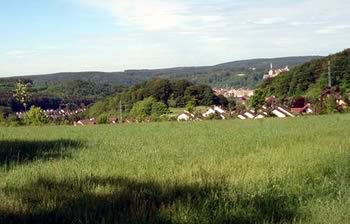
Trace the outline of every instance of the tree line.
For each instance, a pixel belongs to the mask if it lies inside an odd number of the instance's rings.
[[[128,114],[134,115],[138,117],[140,111],[142,111],[141,116],[161,115],[161,114],[166,112],[168,107],[177,108],[183,108],[189,106],[205,106],[218,105],[227,106],[229,103],[227,99],[223,96],[216,96],[210,86],[197,84],[191,82],[186,80],[153,79],[133,86],[126,91],[97,102],[88,110],[88,115],[92,117],[100,116],[102,114],[119,114],[120,110]],[[153,109],[154,113],[151,112]]]
[[[14,79],[0,79],[0,112],[17,112],[24,111],[32,106],[36,106],[45,109],[57,109],[64,104],[75,104],[78,106],[87,106],[107,96],[123,91],[126,87],[110,84],[103,83],[105,84],[78,80],[60,81],[56,81],[43,84],[38,84],[29,79],[23,79],[19,81],[13,78]],[[20,103],[21,100],[17,100],[13,92],[21,89],[16,85],[20,85],[24,88],[30,88],[31,95],[30,100],[26,100],[26,104]]]
[[[350,48],[342,52],[320,59],[311,61],[302,65],[296,66],[292,70],[272,79],[266,80],[258,89],[268,95],[274,95],[278,97],[292,97],[301,95],[313,100],[317,99],[322,91],[328,86],[328,62],[331,62],[330,70],[331,68],[331,80],[332,86],[338,86],[344,95],[350,91]]]
[[[254,96],[250,100],[250,106],[255,109],[259,108],[265,103],[265,99],[270,96],[275,96],[280,103],[285,105],[290,106],[298,102],[301,97],[306,102],[311,103],[318,113],[331,113],[337,110],[337,101],[341,98],[349,104],[350,88],[350,49],[346,49],[346,50],[324,58],[313,60],[304,64],[292,68],[291,71],[283,73],[277,77],[265,80],[255,92]],[[331,94],[327,97],[322,96],[326,91],[334,92],[337,96],[336,98]],[[331,84],[331,88],[327,85]]]

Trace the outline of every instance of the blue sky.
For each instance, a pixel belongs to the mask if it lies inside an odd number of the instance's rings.
[[[39,74],[66,71],[120,71],[125,69],[156,68],[197,65],[210,65],[240,59],[302,55],[326,55],[350,47],[350,0],[174,0],[10,0],[0,0],[0,76]]]

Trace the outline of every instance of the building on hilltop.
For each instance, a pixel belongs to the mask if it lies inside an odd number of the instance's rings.
[[[214,94],[218,96],[221,95],[225,96],[227,98],[235,97],[236,98],[247,97],[252,97],[250,96],[254,95],[254,91],[246,88],[235,89],[233,88],[214,88]]]
[[[263,77],[264,80],[267,79],[276,77],[280,75],[281,73],[290,71],[289,67],[287,65],[285,68],[279,69],[275,69],[273,68],[273,64],[271,63],[269,72],[267,73],[269,74],[265,74]]]

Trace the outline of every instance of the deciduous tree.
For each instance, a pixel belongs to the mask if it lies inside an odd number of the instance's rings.
[[[25,82],[21,80],[18,80],[15,85],[15,88],[13,96],[15,97],[18,102],[20,102],[24,107],[26,112],[28,104],[30,101],[32,97],[32,84],[29,82]]]

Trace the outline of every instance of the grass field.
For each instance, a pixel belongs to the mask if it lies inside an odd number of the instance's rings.
[[[213,121],[193,123],[159,123],[112,126],[68,127],[60,126],[36,127],[0,128],[0,223],[350,223],[350,114],[318,117],[306,117],[286,120],[272,119],[253,121]]]

